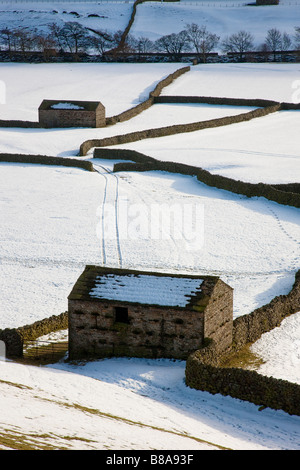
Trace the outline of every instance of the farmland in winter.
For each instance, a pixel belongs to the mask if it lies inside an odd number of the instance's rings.
[[[67,310],[67,295],[86,264],[96,264],[134,269],[218,275],[234,288],[234,318],[246,314],[291,290],[299,264],[300,238],[299,209],[259,198],[251,198],[206,186],[193,177],[163,172],[111,172],[116,161],[92,159],[92,153],[79,157],[81,142],[155,127],[186,123],[233,115],[252,110],[246,107],[188,104],[157,104],[130,120],[107,128],[91,129],[36,129],[0,128],[0,153],[37,154],[91,160],[98,171],[91,173],[80,169],[13,163],[0,163],[1,238],[0,255],[1,296],[0,329],[21,326]],[[118,358],[78,365],[61,362],[40,368],[5,361],[0,363],[1,415],[0,448],[13,448],[25,436],[29,448],[101,449],[299,449],[300,436],[299,417],[268,409],[261,411],[253,404],[189,389],[184,384],[184,361]],[[248,182],[279,183],[299,182],[299,111],[281,111],[249,122],[173,136],[138,141],[114,147],[135,150],[160,160],[178,162],[201,167],[213,173]],[[37,109],[43,99],[72,100],[99,100],[105,105],[107,117],[122,112],[144,100],[159,81],[183,65],[178,63],[144,64],[77,64],[2,64],[0,79],[6,84],[6,101],[0,105],[1,119],[37,120]],[[259,98],[290,102],[294,100],[300,64],[207,64],[195,66],[163,90],[162,95],[223,96],[237,98]],[[300,384],[300,312],[286,319],[280,327],[264,335],[251,349],[264,360],[257,370],[261,373]],[[195,12],[224,32],[243,17],[243,8],[237,2],[235,17],[227,15],[233,9],[221,5],[216,9],[181,3],[177,5],[144,4],[140,6],[132,32],[148,31],[155,37],[166,27],[176,32],[182,18],[186,24]],[[154,239],[147,219],[138,219],[140,229],[123,238],[110,217],[110,208],[124,207],[124,200],[130,209],[143,209],[163,204],[204,208],[188,229],[202,228],[203,237],[197,246],[189,242],[185,225],[177,221],[176,235],[166,221],[157,225]],[[132,4],[56,3],[59,21],[63,19],[62,9],[75,10],[87,20],[88,13],[101,12],[109,18],[111,30],[125,29]],[[38,2],[21,6],[27,11],[25,19],[32,25],[45,16],[46,3]],[[297,4],[290,6],[283,3],[279,8],[285,29],[292,33]],[[272,13],[262,21],[253,23],[262,36],[276,19]],[[0,3],[10,21],[19,21],[12,8]],[[170,9],[164,22],[165,7]]]

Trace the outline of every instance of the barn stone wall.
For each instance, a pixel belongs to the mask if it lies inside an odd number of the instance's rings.
[[[165,309],[153,307],[127,305],[128,309],[129,323],[115,322],[115,304],[107,304],[97,301],[69,301],[69,359],[96,357],[126,356],[155,358],[162,357],[173,357],[179,359],[186,359],[190,353],[202,345],[204,331],[203,322],[203,313],[191,311],[183,312],[179,309]]]

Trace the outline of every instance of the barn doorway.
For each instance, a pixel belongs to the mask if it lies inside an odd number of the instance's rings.
[[[128,308],[124,307],[115,307],[115,322],[122,323],[129,323],[128,312]]]

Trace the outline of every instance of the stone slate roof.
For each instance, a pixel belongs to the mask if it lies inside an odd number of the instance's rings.
[[[98,107],[104,108],[103,104],[101,102],[95,101],[79,101],[60,99],[62,100],[50,100],[44,99],[46,100],[43,100],[39,107],[39,110],[54,110],[50,107],[61,103],[68,103],[79,106],[81,108],[83,108],[83,111],[96,111]]]
[[[86,266],[84,271],[75,284],[69,296],[69,300],[81,300],[98,301],[119,304],[130,304],[159,306],[165,308],[169,307],[185,309],[207,304],[209,298],[216,283],[221,282],[219,278],[215,276],[206,276],[174,274],[107,268],[99,266]]]

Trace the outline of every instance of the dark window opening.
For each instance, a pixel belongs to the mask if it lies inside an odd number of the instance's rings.
[[[115,307],[115,320],[116,322],[125,323],[129,323],[128,312],[128,308],[124,307]]]

